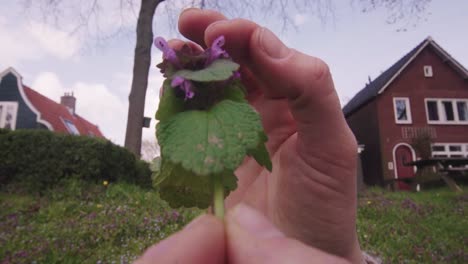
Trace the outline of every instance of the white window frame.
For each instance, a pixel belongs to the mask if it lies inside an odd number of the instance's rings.
[[[394,117],[396,125],[397,124],[412,124],[412,119],[411,110],[410,101],[408,97],[394,97],[393,100]],[[405,101],[407,113],[407,120],[398,120],[397,116],[397,107],[396,102],[397,100],[401,100]]]
[[[448,98],[425,98],[425,106],[427,123],[429,124],[440,125],[468,125],[468,120],[461,121],[459,118],[457,106],[457,102],[464,102],[468,105],[468,99]],[[439,119],[440,120],[430,120],[429,118],[428,101],[435,101],[437,106],[437,111]],[[446,120],[446,116],[442,102],[446,102],[444,101],[448,101],[452,103],[452,110],[454,115],[454,119],[453,121],[449,120]]]
[[[468,143],[435,143],[431,144],[431,151],[433,157],[436,156],[441,156],[452,157],[455,155],[460,155],[463,157],[468,157]],[[459,146],[461,147],[461,151],[450,151],[449,147],[451,146]],[[443,146],[445,150],[441,151],[433,151],[432,148],[435,146]]]
[[[425,65],[423,68],[424,76],[427,77],[433,77],[433,70],[431,65]]]
[[[70,133],[70,134],[75,135],[80,135],[80,133],[75,124],[71,121],[67,119],[61,118],[61,119],[64,124],[64,125],[66,128]],[[72,128],[69,127],[69,124],[66,123],[68,122],[74,127]]]
[[[1,104],[3,108],[2,113],[0,116],[0,128],[4,128],[6,120],[6,108],[9,106],[13,106],[14,110],[13,109],[12,123],[11,130],[15,130],[16,128],[17,119],[18,111],[18,102],[8,101],[0,101],[0,106]]]

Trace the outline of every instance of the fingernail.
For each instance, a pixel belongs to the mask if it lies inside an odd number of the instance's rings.
[[[240,204],[235,207],[231,213],[232,217],[235,219],[237,223],[249,233],[257,237],[262,238],[284,237],[284,234],[279,230],[263,215],[259,212],[249,206],[244,204]]]
[[[260,33],[259,34],[258,38],[259,44],[263,51],[268,55],[273,58],[278,59],[286,57],[290,52],[290,49],[286,46],[284,44],[279,38],[275,36],[275,34],[268,29],[266,28],[262,28]]]

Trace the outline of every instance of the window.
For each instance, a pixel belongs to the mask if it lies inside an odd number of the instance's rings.
[[[445,150],[445,146],[443,145],[434,145],[433,147],[432,145],[432,149],[433,151],[437,151],[441,152],[440,151],[444,152]]]
[[[67,129],[70,133],[70,134],[75,135],[80,135],[79,131],[78,130],[74,124],[70,121],[66,119],[63,119],[63,121]]]
[[[460,121],[468,121],[468,102],[464,101],[458,101],[457,104],[457,108],[458,116]]]
[[[424,76],[427,77],[432,77],[433,75],[433,73],[432,66],[427,65],[423,67],[424,69]]]
[[[0,128],[3,128],[13,130],[16,128],[16,121],[17,117],[18,103],[16,102],[7,102],[3,101],[5,102],[0,102]]]
[[[459,157],[468,157],[468,143],[436,143],[431,145],[432,152],[432,156],[435,157],[450,157],[454,158]]]
[[[438,121],[439,119],[439,117],[437,107],[437,102],[435,101],[427,101],[426,106],[427,104],[428,119],[431,121]]]
[[[426,99],[426,109],[427,119],[429,124],[468,124],[468,99]]]
[[[398,124],[410,124],[412,123],[411,116],[411,112],[409,98],[401,97],[399,98],[394,98],[393,103],[394,101],[394,106],[395,122]]]
[[[453,104],[451,101],[442,101],[443,107],[443,113],[445,113],[445,120],[448,121],[454,121],[454,117]]]

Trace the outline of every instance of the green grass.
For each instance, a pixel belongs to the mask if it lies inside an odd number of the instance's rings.
[[[457,194],[446,188],[440,188],[417,193],[407,192],[387,192],[380,189],[370,189],[360,197],[358,213],[358,233],[362,248],[378,255],[383,258],[385,263],[468,263],[468,220],[466,213],[468,202],[468,194]]]
[[[61,187],[49,191],[42,197],[25,193],[11,187],[0,192],[0,263],[31,263],[35,261],[39,263],[129,263],[142,253],[144,249],[181,228],[187,222],[199,214],[200,210],[188,210],[176,211],[169,208],[159,197],[155,191],[142,189],[134,185],[122,184],[111,184],[107,187],[71,181]]]
[[[4,186],[0,191],[0,263],[82,263],[129,263],[142,253],[144,249],[176,231],[201,212],[197,210],[172,210],[162,201],[154,190],[141,188],[126,184],[111,184],[107,187],[75,181],[69,181],[54,189],[47,191],[41,196],[28,193],[13,186]],[[468,219],[466,215],[468,200],[468,194],[456,194],[444,188],[417,193],[401,192],[388,192],[378,189],[370,189],[359,198],[358,222],[358,233],[362,248],[383,258],[386,263],[468,263]]]

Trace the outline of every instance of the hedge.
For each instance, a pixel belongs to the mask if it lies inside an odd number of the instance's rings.
[[[60,183],[63,179],[75,178],[95,182],[110,181],[120,181],[137,184],[144,187],[151,187],[151,172],[147,163],[138,159],[129,151],[107,140],[82,136],[75,136],[55,133],[45,130],[22,130],[12,131],[0,130],[0,185],[5,185],[13,182],[25,187],[29,190],[40,191]]]

